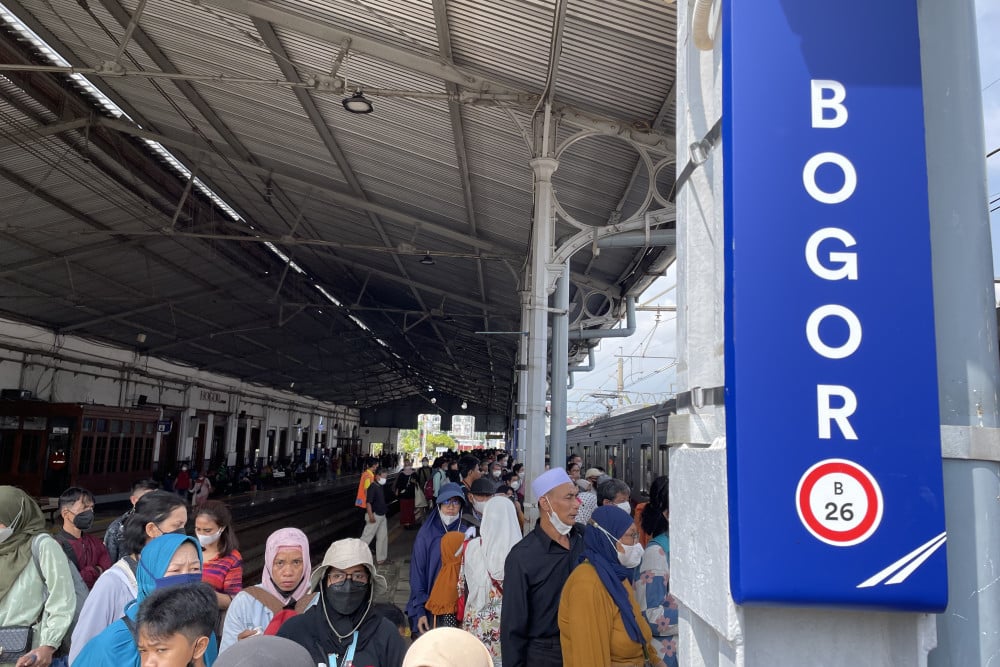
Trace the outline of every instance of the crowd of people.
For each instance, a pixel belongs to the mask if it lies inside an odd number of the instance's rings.
[[[203,498],[190,507],[184,494],[160,489],[151,479],[133,485],[130,510],[106,529],[103,543],[88,532],[94,522],[94,496],[81,488],[68,489],[59,499],[61,528],[50,534],[36,501],[16,487],[0,486],[0,643],[5,659],[16,658],[15,667],[242,666],[267,665],[409,667],[547,667],[664,667],[677,665],[677,607],[669,593],[668,483],[665,477],[654,480],[648,501],[632,509],[629,486],[595,468],[583,472],[577,457],[530,480],[539,521],[529,530],[525,517],[523,467],[501,450],[446,455],[415,465],[406,459],[389,486],[390,461],[365,460],[355,504],[365,516],[361,536],[334,541],[314,568],[308,536],[293,526],[279,529],[266,539],[261,580],[244,587],[242,557],[229,508],[223,502]],[[405,611],[376,599],[387,583],[378,570],[388,562],[387,505],[392,496],[400,500],[400,525],[416,531],[409,567],[410,596]],[[184,532],[190,517],[195,524],[192,536]]]

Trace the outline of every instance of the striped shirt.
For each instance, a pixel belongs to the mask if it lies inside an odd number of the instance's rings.
[[[228,554],[205,562],[202,571],[202,581],[209,584],[218,592],[233,596],[242,590],[243,563],[241,555],[237,549]]]

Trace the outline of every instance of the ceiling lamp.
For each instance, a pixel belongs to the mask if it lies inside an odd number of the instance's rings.
[[[424,257],[419,262],[424,265],[430,266],[435,264],[435,261],[427,251]]]
[[[357,114],[365,114],[373,112],[373,106],[371,102],[365,98],[361,90],[357,90],[351,97],[345,97],[342,101],[344,108],[349,112]]]

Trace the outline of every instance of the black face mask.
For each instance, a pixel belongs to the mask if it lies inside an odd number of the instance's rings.
[[[87,530],[92,526],[94,519],[94,510],[86,510],[79,513],[74,517],[73,522],[75,527],[81,530]]]
[[[349,579],[327,587],[327,596],[333,610],[342,615],[349,615],[356,611],[366,599],[368,595],[368,584],[357,583]]]

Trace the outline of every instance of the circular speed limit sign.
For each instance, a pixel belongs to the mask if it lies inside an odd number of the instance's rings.
[[[842,459],[827,459],[812,466],[801,477],[796,490],[796,508],[800,519],[808,531],[819,540],[830,545],[844,547],[858,544],[869,538],[879,526],[883,513],[883,498],[879,485],[871,474],[857,463]]]

